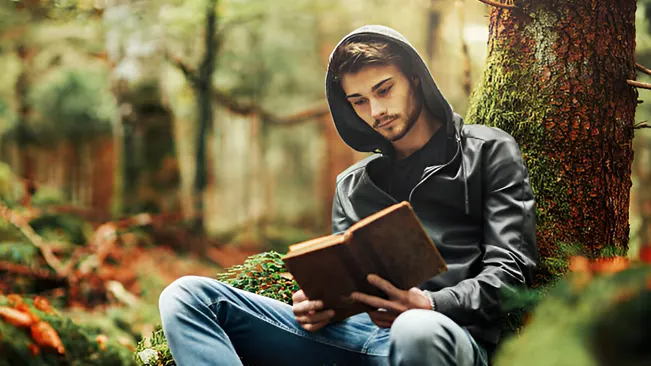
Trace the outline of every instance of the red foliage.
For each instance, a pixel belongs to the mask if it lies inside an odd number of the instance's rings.
[[[647,245],[645,245],[641,246],[639,253],[639,259],[644,263],[651,264],[651,244]]]

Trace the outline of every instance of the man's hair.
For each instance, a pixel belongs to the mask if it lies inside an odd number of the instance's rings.
[[[404,49],[395,43],[370,39],[363,39],[357,38],[357,39],[343,43],[334,51],[330,67],[335,80],[340,82],[344,74],[350,73],[355,74],[367,66],[397,66],[403,74],[409,78],[412,76],[412,59]]]

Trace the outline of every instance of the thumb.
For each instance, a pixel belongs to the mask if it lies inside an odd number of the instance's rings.
[[[430,309],[431,305],[429,297],[420,289],[416,287],[412,287],[408,292],[411,302],[416,308]]]

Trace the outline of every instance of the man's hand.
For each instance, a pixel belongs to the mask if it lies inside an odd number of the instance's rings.
[[[431,304],[429,298],[425,295],[423,291],[416,287],[414,287],[407,291],[398,289],[389,282],[376,275],[372,274],[367,277],[369,282],[380,289],[388,295],[389,300],[357,292],[354,292],[351,296],[353,300],[366,304],[380,310],[372,311],[368,313],[371,319],[377,326],[385,328],[391,327],[394,320],[402,313],[410,309],[431,309]]]
[[[293,302],[292,309],[298,323],[306,330],[312,332],[316,331],[327,325],[330,320],[334,315],[334,310],[323,310],[323,302],[319,300],[314,301],[308,300],[302,289],[292,295]]]

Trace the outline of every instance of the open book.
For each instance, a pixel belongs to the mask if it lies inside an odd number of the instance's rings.
[[[288,269],[308,298],[323,301],[326,309],[335,309],[335,321],[363,312],[374,310],[363,304],[353,302],[348,295],[356,291],[386,298],[385,294],[367,281],[367,274],[375,274],[387,280],[400,289],[407,290],[447,270],[445,262],[428,235],[408,202],[403,202],[389,207],[359,221],[342,233],[321,237],[290,246],[287,254],[283,259]]]

